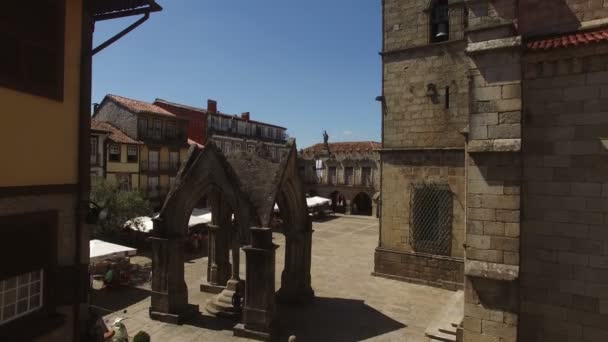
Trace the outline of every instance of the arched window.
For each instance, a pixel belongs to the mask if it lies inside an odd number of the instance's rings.
[[[449,40],[449,17],[448,0],[436,0],[431,8],[430,15],[430,42],[433,43],[445,41]]]

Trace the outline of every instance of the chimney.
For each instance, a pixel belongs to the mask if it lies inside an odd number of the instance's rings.
[[[250,112],[244,112],[241,114],[241,118],[246,121],[249,121],[250,119]]]
[[[216,113],[217,111],[217,102],[215,101],[216,100],[208,99],[207,104],[207,111],[211,113]]]

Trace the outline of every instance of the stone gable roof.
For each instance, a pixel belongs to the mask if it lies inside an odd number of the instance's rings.
[[[108,94],[105,98],[111,101],[133,113],[140,114],[152,114],[164,116],[169,117],[177,118],[177,116],[170,112],[156,105],[142,101],[132,99],[116,95]]]

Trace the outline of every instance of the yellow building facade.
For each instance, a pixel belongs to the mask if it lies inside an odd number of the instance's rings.
[[[89,235],[84,221],[88,208],[90,172],[90,122],[92,59],[94,53],[92,37],[95,20],[133,15],[132,9],[155,11],[160,9],[153,1],[149,1],[56,0],[31,2],[17,1],[2,2],[0,27],[0,42],[2,46],[0,69],[0,101],[2,108],[0,186],[0,341],[72,341],[87,340],[84,329],[88,313],[88,291]]]
[[[80,317],[86,310],[86,272],[88,261],[88,237],[82,221],[83,200],[88,197],[88,159],[81,157],[86,150],[88,135],[88,113],[82,112],[90,107],[91,32],[86,24],[92,21],[81,0],[4,3],[2,12],[11,13],[11,17],[3,16],[0,32],[3,59],[0,68],[0,102],[3,108],[0,139],[3,161],[0,170],[0,287],[3,297],[0,318],[0,340],[70,341],[77,339],[80,331]],[[44,21],[36,20],[40,16],[48,18]],[[25,298],[20,294],[26,289]],[[15,297],[18,288],[20,295]]]
[[[91,119],[91,176],[104,178],[115,182],[119,184],[122,190],[131,191],[135,191],[139,190],[139,166],[141,150],[143,143],[131,138],[119,129],[109,123]]]

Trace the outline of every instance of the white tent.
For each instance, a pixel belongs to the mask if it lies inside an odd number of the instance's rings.
[[[307,206],[309,209],[315,207],[327,204],[327,205],[331,204],[331,200],[329,199],[317,196],[313,196],[315,197],[310,197],[306,198]],[[275,204],[274,209],[275,212],[279,211],[279,208],[277,204]]]
[[[307,202],[307,206],[310,208],[321,205],[328,204],[328,205],[331,204],[331,200],[329,199],[317,196],[313,196],[315,197],[310,197],[306,199]]]
[[[107,242],[100,240],[90,240],[90,262],[96,262],[111,257],[130,256],[135,255],[137,251],[136,249]]]
[[[125,222],[125,227],[128,227],[133,230],[140,231],[146,233],[151,232],[153,228],[153,223],[151,218],[147,216],[142,216],[129,221]],[[204,208],[200,209],[196,208],[192,212],[189,221],[188,227],[190,228],[196,225],[200,224],[204,224],[211,223],[212,216],[211,212],[208,208]],[[158,217],[158,214],[156,214],[152,217]]]

